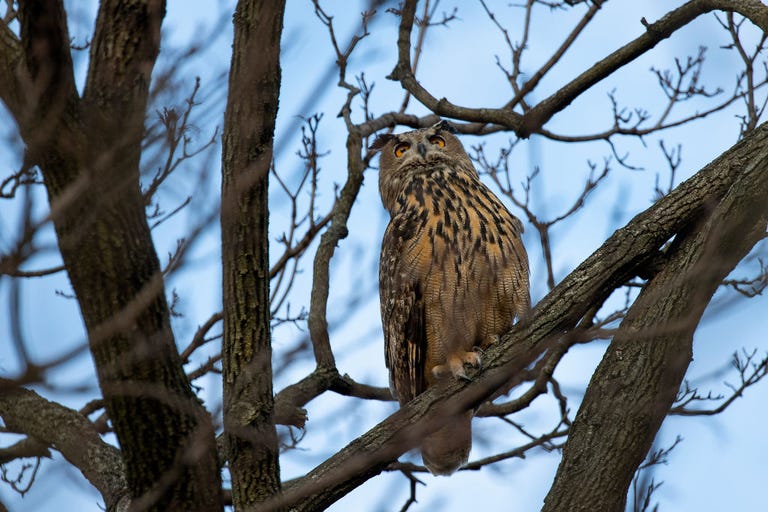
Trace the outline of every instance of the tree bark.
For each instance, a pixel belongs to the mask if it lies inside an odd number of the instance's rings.
[[[11,35],[4,31],[1,63],[19,62],[7,56],[23,55],[23,69],[5,67],[1,72],[10,79],[3,98],[16,118],[27,147],[26,164],[40,166],[48,195],[59,248],[85,323],[106,409],[120,444],[129,489],[135,510],[221,510],[221,493],[212,424],[206,411],[195,397],[181,364],[171,329],[160,267],[147,222],[139,181],[139,169],[144,122],[151,72],[159,50],[160,28],[166,7],[162,0],[103,0],[100,5],[91,50],[88,78],[82,100],[75,89],[64,8],[59,0],[20,1],[21,39],[16,47]],[[29,94],[16,94],[25,88]]]
[[[634,473],[650,448],[661,425],[676,397],[692,356],[693,335],[704,311],[721,282],[758,241],[764,238],[768,213],[768,165],[764,158],[748,164],[744,172],[713,211],[691,224],[679,234],[667,252],[664,266],[646,285],[630,309],[592,378],[563,451],[563,455],[554,483],[545,500],[544,512],[564,511],[624,511],[628,489]]]
[[[129,502],[124,468],[118,449],[103,441],[91,422],[79,413],[43,398],[33,391],[18,387],[13,383],[0,379],[0,413],[8,430],[29,435],[35,440],[49,446],[54,446],[71,464],[79,469],[87,480],[99,491],[104,499],[107,510],[126,509]]]
[[[234,42],[223,138],[222,196],[221,219],[223,279],[224,329],[223,343],[224,423],[234,506],[238,510],[253,510],[254,505],[280,492],[279,449],[274,420],[274,401],[272,385],[269,289],[268,214],[268,183],[280,86],[280,42],[285,1],[263,2],[256,0],[240,0],[234,16]]]

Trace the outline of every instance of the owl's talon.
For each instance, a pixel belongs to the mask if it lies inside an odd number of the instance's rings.
[[[464,369],[465,366],[476,368],[481,368],[481,359],[480,354],[474,350],[473,351],[460,353],[459,355],[455,355],[449,356],[447,362],[441,365],[437,365],[432,368],[432,373],[435,378],[442,378],[451,375],[455,378],[467,381],[473,381],[467,375]]]
[[[473,350],[474,351],[466,352],[461,356],[461,361],[464,365],[468,365],[471,367],[478,368],[482,366],[481,359],[482,351],[477,351]]]
[[[496,334],[491,336],[490,336],[484,340],[481,344],[481,345],[475,347],[475,349],[480,349],[482,354],[482,349],[484,349],[495,344],[500,341],[500,336]]]

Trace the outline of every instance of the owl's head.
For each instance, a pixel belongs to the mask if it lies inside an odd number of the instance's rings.
[[[369,148],[381,152],[379,171],[379,189],[385,207],[392,213],[399,193],[413,176],[433,170],[437,167],[449,166],[454,168],[467,170],[474,173],[474,169],[464,147],[455,135],[455,128],[446,121],[441,121],[430,127],[397,134],[388,134],[380,135]]]

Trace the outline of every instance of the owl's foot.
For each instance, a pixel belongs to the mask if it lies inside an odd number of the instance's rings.
[[[441,365],[437,365],[432,368],[432,374],[437,378],[442,378],[451,375],[455,378],[469,381],[473,380],[465,374],[465,365],[474,368],[479,368],[481,365],[480,351],[474,350],[472,351],[449,355],[445,364]]]
[[[495,344],[500,341],[500,337],[497,333],[488,337],[482,342],[480,346],[477,346],[473,348],[476,350],[480,350],[482,354],[482,349],[484,349]]]

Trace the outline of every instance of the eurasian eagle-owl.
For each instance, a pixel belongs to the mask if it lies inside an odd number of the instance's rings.
[[[380,196],[391,217],[383,239],[380,263],[380,296],[386,360],[392,390],[402,406],[446,375],[466,378],[465,365],[479,367],[481,351],[511,327],[515,318],[523,318],[530,308],[528,259],[521,238],[523,225],[480,180],[477,172],[450,124],[443,121],[431,127],[394,135],[380,135],[370,148],[381,151],[379,178]],[[423,440],[421,450],[425,466],[434,474],[451,474],[467,461],[471,447],[471,422],[473,410],[455,417]]]

